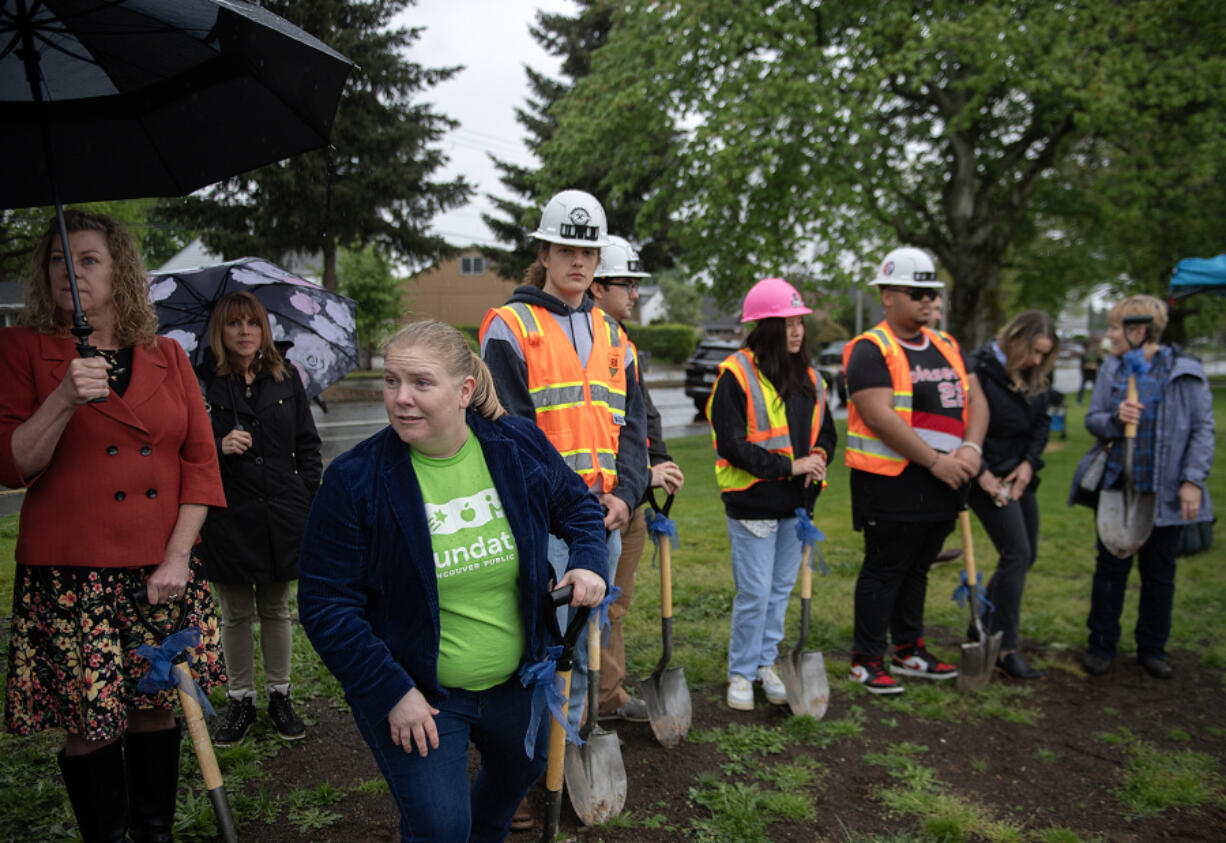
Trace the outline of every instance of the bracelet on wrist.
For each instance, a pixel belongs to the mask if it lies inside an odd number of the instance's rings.
[[[974,442],[964,440],[959,443],[959,449],[963,447],[968,447],[975,451],[978,455],[982,457],[982,448]]]
[[[939,461],[941,455],[941,451],[934,451],[934,457],[927,470],[931,471],[936,465]]]

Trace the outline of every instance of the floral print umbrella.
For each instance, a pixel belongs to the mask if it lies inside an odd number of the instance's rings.
[[[275,343],[293,343],[284,354],[298,372],[308,396],[313,398],[358,366],[355,323],[356,304],[351,300],[297,276],[261,258],[244,258],[205,267],[149,273],[149,293],[159,319],[158,334],[180,342],[194,365],[199,365],[209,344],[207,326],[215,302],[228,293],[244,289],[254,294],[267,309]]]

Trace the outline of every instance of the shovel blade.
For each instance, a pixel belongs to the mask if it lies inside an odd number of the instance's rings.
[[[583,746],[567,745],[565,752],[565,774],[566,790],[576,814],[585,826],[602,824],[620,813],[624,807],[627,791],[626,773],[616,733],[594,729]]]
[[[821,719],[827,710],[829,699],[829,685],[822,652],[818,651],[797,652],[793,651],[777,662],[777,667],[786,692],[789,708],[795,716],[810,716],[816,719]]]
[[[963,692],[971,692],[981,690],[989,684],[1000,649],[1003,632],[997,632],[989,636],[982,636],[979,642],[968,642],[961,645],[962,657],[956,682],[959,690]]]
[[[652,731],[660,744],[668,748],[679,746],[685,739],[692,721],[692,703],[682,666],[675,666],[649,676],[642,689]]]
[[[1128,558],[1138,550],[1149,537],[1153,527],[1155,496],[1151,493],[1134,493],[1130,499],[1123,489],[1108,489],[1100,492],[1096,518],[1096,525],[1099,538],[1108,551],[1118,558]]]

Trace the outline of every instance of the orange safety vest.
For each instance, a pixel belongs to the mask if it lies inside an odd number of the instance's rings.
[[[848,467],[886,476],[896,476],[902,473],[909,461],[882,442],[863,420],[853,399],[848,405],[848,430],[844,459]],[[908,360],[888,322],[884,321],[853,339],[843,348],[843,364],[846,371],[854,346],[861,340],[873,341],[881,351],[891,376],[893,391],[893,409],[908,425],[912,426],[913,388]],[[967,424],[969,404],[969,381],[958,343],[951,335],[922,327],[922,332],[952,367],[960,379],[965,398],[962,413],[963,426]]]
[[[793,450],[786,417],[786,407],[772,383],[756,369],[753,351],[743,347],[720,363],[716,386],[725,371],[731,372],[738,382],[746,398],[747,432],[746,441],[774,453],[793,458]],[[722,492],[745,490],[756,483],[775,478],[762,478],[734,465],[722,457],[717,457],[715,469],[717,482]],[[825,388],[824,380],[820,380],[811,366],[808,371],[817,395],[810,427],[809,450],[813,451],[824,417]],[[713,389],[707,408],[709,418],[715,390]],[[719,454],[714,429],[712,429],[712,443]]]
[[[535,422],[569,465],[591,489],[607,493],[617,486],[616,458],[621,427],[625,424],[627,395],[626,366],[627,340],[617,321],[596,307],[590,313],[593,343],[586,367],[582,367],[570,339],[545,308],[515,301],[487,312],[478,332],[482,340],[495,316],[501,317],[512,330],[523,353],[528,373],[528,386],[535,409]]]

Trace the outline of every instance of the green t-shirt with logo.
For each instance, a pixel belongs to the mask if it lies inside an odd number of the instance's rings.
[[[440,625],[438,680],[442,686],[479,691],[509,680],[519,665],[525,645],[518,582],[519,566],[516,544],[478,441],[472,433],[456,455],[438,460],[412,451],[412,459],[423,497],[431,537],[439,595]]]

